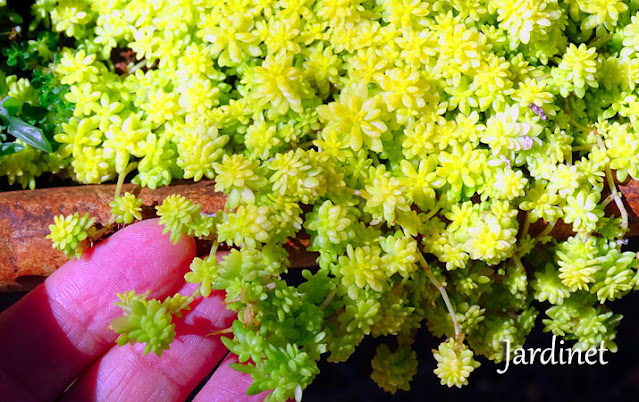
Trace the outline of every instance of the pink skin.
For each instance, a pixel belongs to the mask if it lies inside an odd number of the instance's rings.
[[[135,289],[138,293],[152,289],[152,297],[163,299],[179,290],[188,295],[195,287],[184,283],[183,277],[196,253],[193,239],[183,238],[175,247],[154,219],[127,227],[88,251],[82,259],[69,262],[54,273],[42,284],[0,315],[0,394],[4,400],[29,401],[49,401],[61,395],[73,380],[78,378],[61,400],[81,401],[90,400],[151,400],[174,401],[184,400],[194,388],[228,354],[218,336],[206,336],[211,332],[229,327],[235,315],[224,308],[222,293],[214,293],[208,298],[196,301],[182,319],[176,320],[176,340],[161,358],[151,354],[143,357],[141,345],[119,347],[113,344],[118,335],[108,329],[109,322],[122,312],[113,304],[117,299],[116,293]],[[235,358],[228,355],[195,400],[210,401],[262,401],[266,394],[249,397],[244,394],[251,381],[249,376],[232,370],[228,365]]]

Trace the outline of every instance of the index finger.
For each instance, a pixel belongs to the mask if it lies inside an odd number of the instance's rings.
[[[151,290],[151,297],[163,297],[174,293],[183,283],[182,277],[196,253],[193,239],[183,239],[175,247],[171,242],[168,235],[162,235],[162,229],[155,220],[141,222],[121,230],[94,248],[92,253],[85,258],[67,263],[53,274],[42,284],[24,297],[0,316],[0,389],[3,395],[16,395],[19,399],[51,400],[61,393],[74,378],[116,340],[117,335],[108,329],[109,322],[122,312],[113,304],[117,299],[116,293],[134,289],[139,292]]]

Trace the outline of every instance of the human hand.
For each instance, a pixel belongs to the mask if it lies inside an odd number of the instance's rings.
[[[179,291],[187,295],[195,289],[195,285],[185,284],[183,277],[195,255],[194,239],[184,238],[174,247],[155,219],[127,227],[86,252],[82,259],[68,262],[32,291],[0,315],[0,396],[8,401],[53,400],[61,395],[60,400],[90,400],[177,401],[184,400],[208,373],[220,364],[194,401],[262,401],[266,393],[251,397],[245,395],[252,378],[230,368],[229,364],[238,360],[222,344],[219,336],[206,336],[211,332],[230,327],[235,314],[225,309],[222,292],[195,301],[181,319],[175,321],[176,339],[161,357],[142,354],[143,345],[115,346],[116,334],[108,328],[110,321],[122,312],[113,304],[117,299],[116,293],[135,289],[138,294],[151,288],[151,297],[162,299]]]

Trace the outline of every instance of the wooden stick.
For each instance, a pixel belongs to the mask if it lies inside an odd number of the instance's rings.
[[[55,215],[68,215],[78,212],[82,213],[87,212],[99,223],[106,223],[110,217],[109,203],[113,198],[115,185],[85,185],[81,186],[5,192],[0,194],[0,291],[17,291],[31,289],[68,260],[64,254],[52,248],[51,243],[46,237]],[[197,203],[202,204],[202,213],[213,214],[223,209],[225,202],[224,195],[215,191],[213,181],[202,181],[197,183],[177,184],[152,190],[129,184],[124,185],[123,192],[132,192],[143,200],[145,207],[143,214],[145,218],[154,217],[154,207],[170,194],[181,194]],[[629,215],[629,228],[628,237],[639,236],[639,182],[631,181],[617,186],[623,195]],[[291,266],[295,268],[314,266],[317,254],[305,250],[308,245],[308,235],[303,233],[295,239],[290,239],[287,245],[290,254]],[[557,239],[564,239],[572,234],[571,226],[559,221],[550,234]],[[541,232],[546,226],[544,222],[538,222],[530,226],[530,232],[533,236]],[[606,209],[608,214],[619,214],[616,206],[611,202]],[[199,243],[199,249],[205,252],[207,244]]]
[[[24,290],[34,287],[68,260],[62,252],[52,249],[50,240],[46,239],[54,216],[59,214],[68,215],[78,212],[82,213],[87,212],[99,223],[106,223],[110,217],[109,202],[113,200],[115,185],[85,185],[74,187],[65,187],[34,190],[16,191],[0,193],[0,291],[9,291]],[[225,198],[223,194],[215,192],[211,181],[204,181],[193,184],[180,184],[156,189],[140,188],[131,184],[124,185],[123,192],[132,192],[144,201],[146,216],[169,194],[179,193],[203,205],[203,213],[214,213],[224,208]]]

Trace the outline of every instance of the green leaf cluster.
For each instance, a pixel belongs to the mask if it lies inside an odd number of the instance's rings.
[[[78,8],[63,2],[42,2],[33,7],[34,16],[59,37],[64,46],[54,52],[53,61],[28,81],[21,77],[6,77],[7,117],[33,116],[33,106],[68,112],[52,129],[58,147],[45,152],[25,143],[24,150],[0,159],[0,175],[32,179],[46,170],[60,172],[81,183],[102,183],[124,175],[135,165],[133,182],[154,188],[182,179],[212,179],[228,201],[215,217],[203,215],[200,206],[180,196],[168,197],[157,209],[160,221],[175,243],[183,234],[201,237],[231,248],[227,257],[196,259],[184,279],[198,286],[193,297],[210,297],[214,290],[224,290],[227,307],[238,314],[227,346],[242,357],[239,368],[253,375],[252,393],[272,388],[271,400],[297,399],[316,374],[316,362],[325,355],[333,363],[348,359],[365,337],[396,336],[399,350],[381,349],[374,363],[374,378],[389,391],[407,388],[413,368],[410,345],[419,327],[445,338],[434,353],[438,366],[435,372],[446,386],[463,386],[477,366],[476,355],[498,362],[503,358],[503,341],[509,338],[513,347],[522,346],[536,321],[582,348],[603,340],[612,350],[619,318],[607,304],[639,287],[637,256],[621,248],[630,223],[616,183],[639,175],[639,3],[624,1],[428,1],[378,0],[362,2],[299,1],[294,8],[281,1],[244,2],[146,1],[77,1]],[[172,337],[165,302],[139,301],[126,340],[150,342],[161,352]],[[308,250],[317,252],[317,267],[304,272],[300,284],[290,280],[288,246],[297,244],[303,232],[310,236]],[[5,47],[15,70],[48,53],[49,37],[43,36],[28,55],[23,44]],[[568,239],[551,238],[552,228],[568,223],[574,232]],[[21,124],[22,135],[38,145],[33,129]],[[123,50],[129,58],[115,65],[110,55]],[[24,123],[47,130],[37,121],[23,118]],[[612,202],[619,210],[619,217],[607,213]]]

